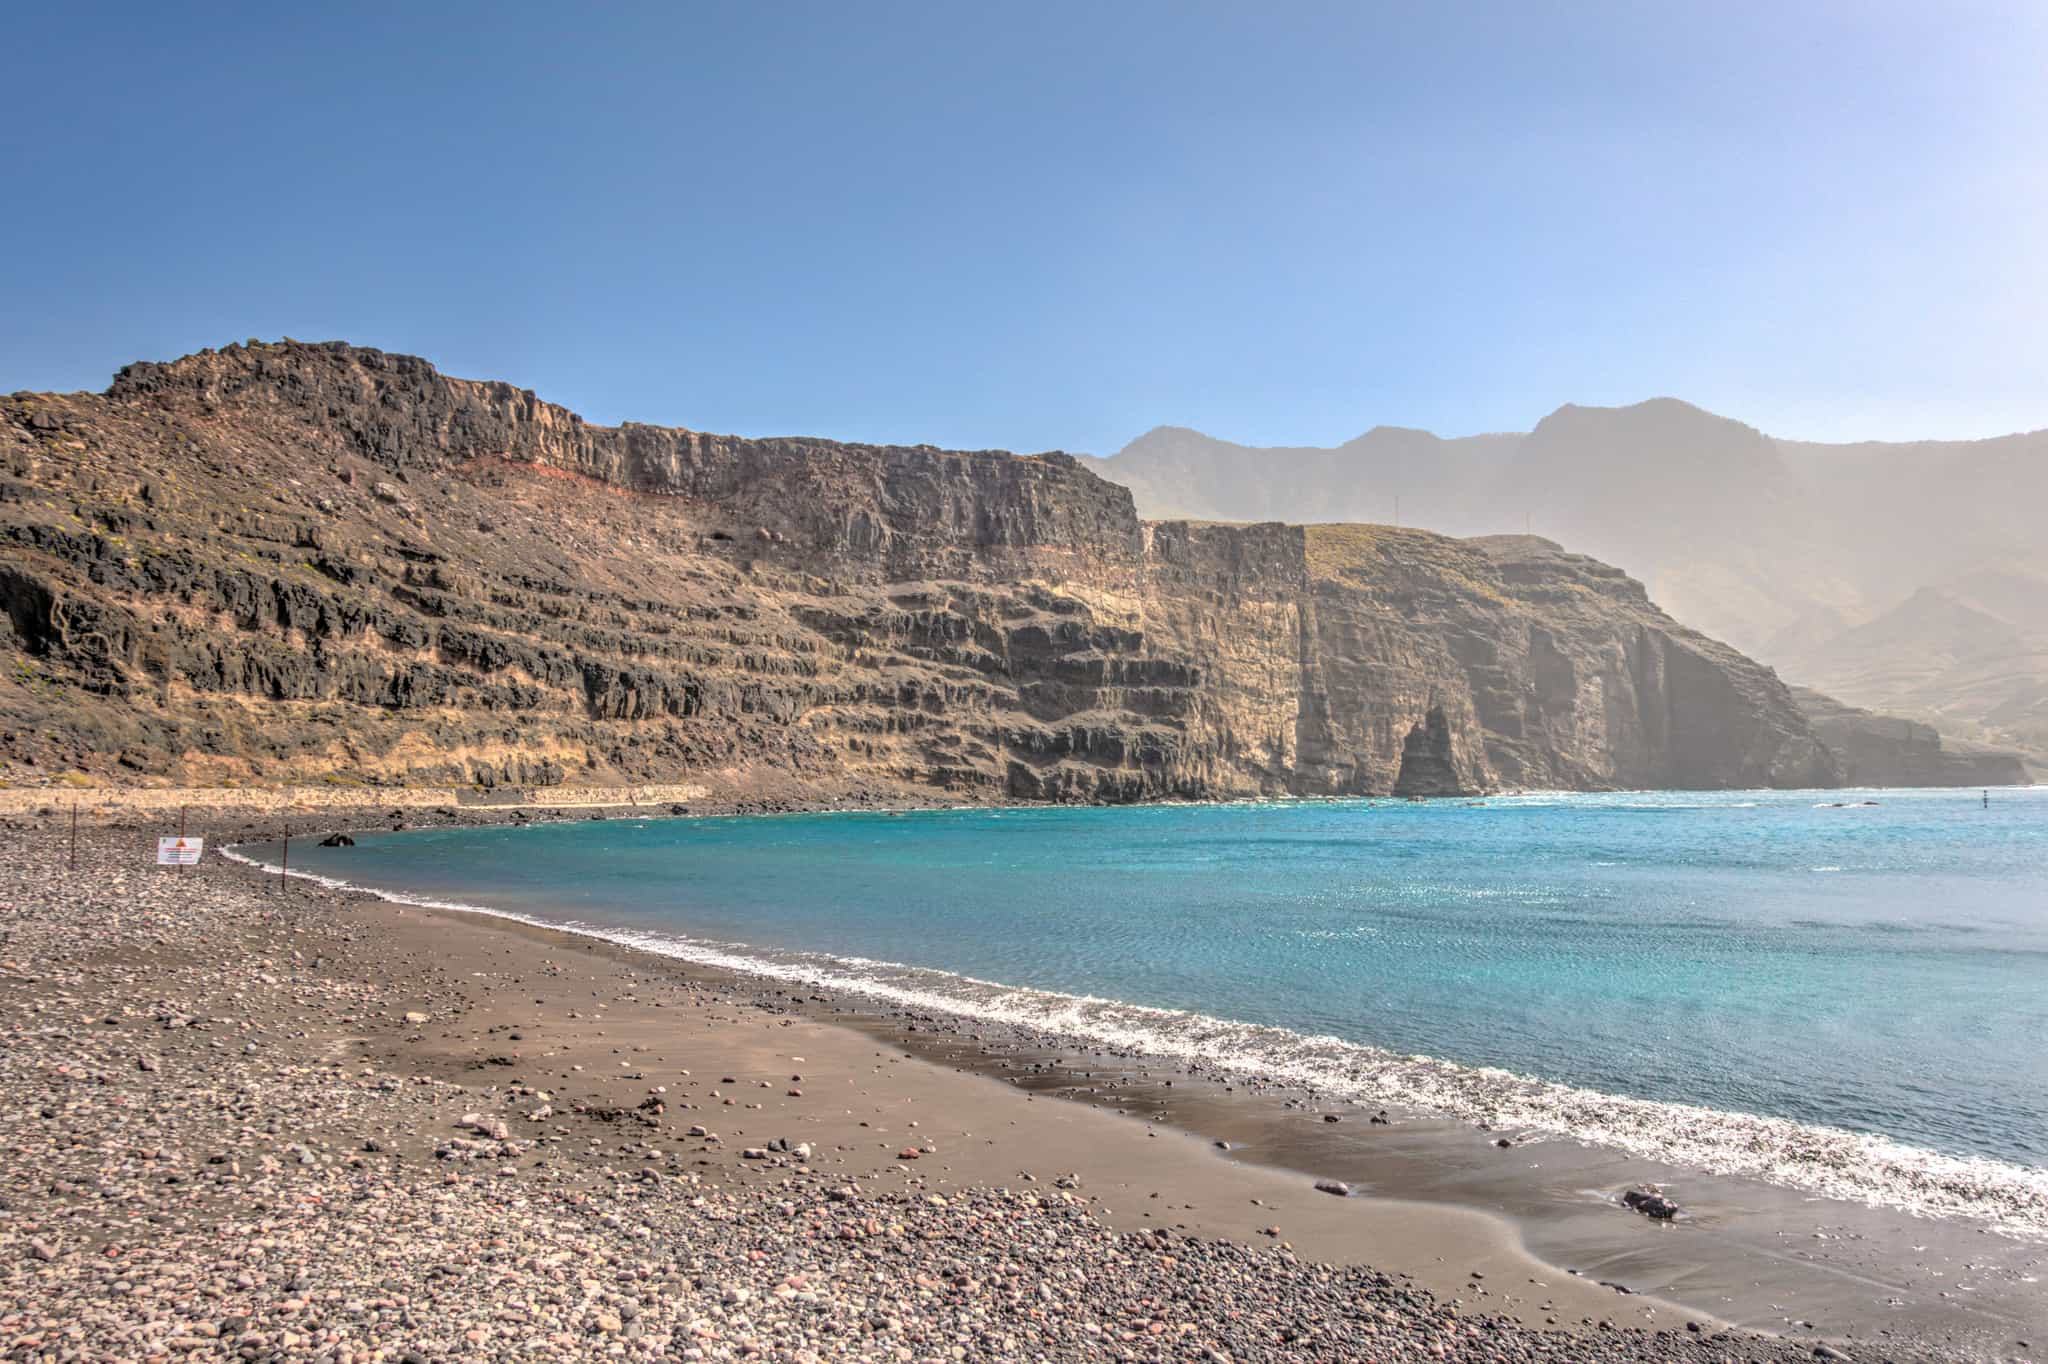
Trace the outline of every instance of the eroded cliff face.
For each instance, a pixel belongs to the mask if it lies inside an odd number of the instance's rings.
[[[1836,756],[1844,784],[1862,786],[1982,787],[2029,784],[2027,766],[2016,753],[1945,740],[1933,727],[1904,718],[1884,715],[1849,706],[1810,689],[1794,687],[1795,700],[1818,735]]]
[[[517,784],[660,779],[755,787],[773,781],[817,796],[943,790],[971,799],[1127,800],[1295,794],[1441,794],[1506,787],[1827,785],[1837,766],[1770,671],[1670,621],[1620,572],[1528,537],[1468,541],[1379,527],[1141,523],[1127,493],[1067,457],[727,437],[645,426],[598,427],[511,386],[447,379],[422,361],[337,345],[281,343],[127,368],[106,395],[17,395],[0,401],[0,593],[8,622],[0,752],[14,781],[76,771],[169,779]]]

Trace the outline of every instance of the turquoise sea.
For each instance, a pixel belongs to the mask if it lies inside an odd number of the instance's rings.
[[[1364,801],[591,821],[539,826],[360,834],[352,850],[292,845],[292,868],[404,896],[574,925],[693,959],[1069,1033],[1238,1070],[1301,1079],[1366,1103],[1494,1122],[1538,1139],[1570,1137],[1843,1196],[1987,1219],[2022,1234],[2048,1229],[2048,788],[1954,791],[1643,793],[1526,796],[1422,803]]]

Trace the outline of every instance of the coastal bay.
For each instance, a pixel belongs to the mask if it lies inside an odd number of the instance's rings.
[[[1235,1304],[1199,1314],[1200,1346],[1236,1358],[1359,1351],[1384,1330],[1388,1348],[1454,1357],[1675,1358],[1786,1358],[1869,1339],[1885,1358],[2002,1357],[2027,1335],[2023,1262],[1969,1285],[1985,1312],[1934,1309],[1869,1326],[1869,1305],[1842,1293],[1845,1276],[1752,1260],[1761,1292],[1796,1284],[1808,1304],[1784,1341],[1727,1334],[1705,1297],[1698,1245],[1587,1199],[1593,1240],[1651,1236],[1633,1262],[1559,1264],[1525,1237],[1528,1198],[1422,1178],[1454,1138],[1476,1152],[1476,1138],[1404,1120],[1359,1168],[1333,1144],[1364,1124],[1283,1085],[1257,1090],[959,1019],[921,1018],[505,920],[398,905],[215,863],[184,874],[137,867],[146,829],[86,831],[82,879],[65,868],[62,820],[21,832],[7,871],[14,1083],[43,1102],[13,1108],[13,1149],[52,1156],[19,1162],[10,1195],[34,1210],[10,1221],[8,1339],[38,1338],[30,1311],[80,1266],[246,1255],[252,1242],[321,1253],[272,1287],[269,1268],[199,1278],[163,1301],[112,1296],[80,1326],[132,1335],[151,1319],[181,1330],[235,1323],[276,1351],[286,1329],[336,1359],[450,1350],[476,1358],[554,1333],[553,1349],[680,1346],[715,1358],[741,1341],[849,1358],[820,1339],[760,1336],[819,1281],[866,1298],[904,1291],[919,1303],[910,1336],[854,1327],[864,1358],[941,1357],[962,1308],[985,1319],[987,1298],[952,1299],[948,1274],[879,1262],[791,1270],[789,1226],[841,1239],[955,1247],[962,1219],[1044,1218],[1064,1254],[1133,1256]],[[1087,1274],[1084,1300],[1038,1322],[1024,1311],[1012,1349],[1096,1353],[1108,1338],[1132,1357],[1201,1357],[1177,1322],[1124,1339],[1135,1292],[1163,1308],[1156,1283],[1122,1263]],[[532,1266],[600,1244],[629,1262],[626,1276]],[[508,1308],[475,1291],[490,1276],[574,1302]],[[729,1262],[696,1248],[738,1225],[769,1238]],[[403,1308],[350,1277],[383,1254],[382,1284],[410,1283]],[[399,1274],[388,1220],[401,1210],[413,1245]],[[1350,1177],[1365,1197],[1331,1198],[1313,1177]],[[1608,1287],[1652,1288],[1661,1273],[1692,1301]],[[262,1320],[258,1303],[301,1305]]]
[[[0,1364],[2048,1364],[2048,329],[2040,232],[2048,7],[1630,5],[192,7],[116,4],[10,12],[11,278],[0,382]]]

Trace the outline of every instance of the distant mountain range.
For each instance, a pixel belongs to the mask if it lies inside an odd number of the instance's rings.
[[[1918,718],[1954,737],[2016,748],[2048,772],[2048,430],[1977,441],[1829,444],[1783,440],[1672,398],[1617,408],[1562,406],[1530,431],[1446,439],[1414,428],[1377,427],[1338,447],[1243,447],[1181,427],[1157,427],[1094,467],[1132,489],[1142,515],[1230,521],[1393,522],[1463,535],[1532,531],[1619,566],[1643,581],[1665,610],[1775,666],[1786,679],[1867,708]]]

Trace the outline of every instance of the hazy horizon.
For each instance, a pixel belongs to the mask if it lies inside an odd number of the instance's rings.
[[[1254,453],[1273,451],[1335,451],[1379,430],[1416,431],[1448,442],[1528,435],[1546,418],[1566,409],[1623,411],[1658,403],[1673,403],[1753,428],[1772,440],[1803,446],[1932,445],[1975,443],[2048,432],[2048,423],[1977,435],[1871,436],[1845,440],[1832,440],[1767,429],[1738,412],[1720,411],[1678,394],[1659,393],[1636,399],[1591,404],[1566,398],[1546,408],[1523,425],[1475,430],[1443,430],[1384,420],[1370,420],[1339,437],[1297,442],[1271,442],[1223,434],[1174,420],[1158,420],[1108,449],[1089,450],[1067,447],[1031,447],[1017,443],[943,447],[967,450],[995,450],[1021,454],[1065,453],[1105,463],[1146,437],[1162,431],[1183,431]],[[625,423],[669,425],[752,439],[793,438],[855,440],[835,432],[820,430],[731,431],[683,420],[655,424],[629,413],[603,421],[553,396],[542,386],[521,384],[533,388],[539,399],[575,412],[597,425],[614,426]],[[174,356],[133,356],[109,368],[105,381],[66,388],[16,389],[7,391],[102,392],[122,365],[138,362],[166,362],[196,351]],[[309,344],[345,343],[371,349],[392,350],[351,338],[258,337],[214,343],[197,350],[216,349],[253,340],[268,344],[288,341]],[[505,376],[453,371],[424,355],[439,371],[453,378],[488,382],[506,381]],[[866,443],[909,445],[942,445],[915,437]]]
[[[1184,430],[1252,452],[1300,450],[1334,451],[1381,429],[1419,431],[1446,441],[1527,436],[1545,418],[1567,408],[1618,411],[1669,401],[1752,427],[1772,440],[1804,446],[1849,447],[1864,445],[1936,445],[1993,441],[2015,436],[2029,436],[2048,431],[2048,418],[2036,425],[1974,435],[1937,434],[1906,437],[1879,435],[1840,440],[1819,438],[1765,428],[1738,412],[1717,410],[1678,394],[1660,393],[1637,399],[1594,404],[1563,399],[1521,426],[1468,430],[1441,430],[1394,421],[1372,420],[1343,436],[1312,441],[1281,443],[1247,439],[1174,421],[1159,421],[1107,452],[1070,451],[1107,461],[1142,439],[1159,431]]]

